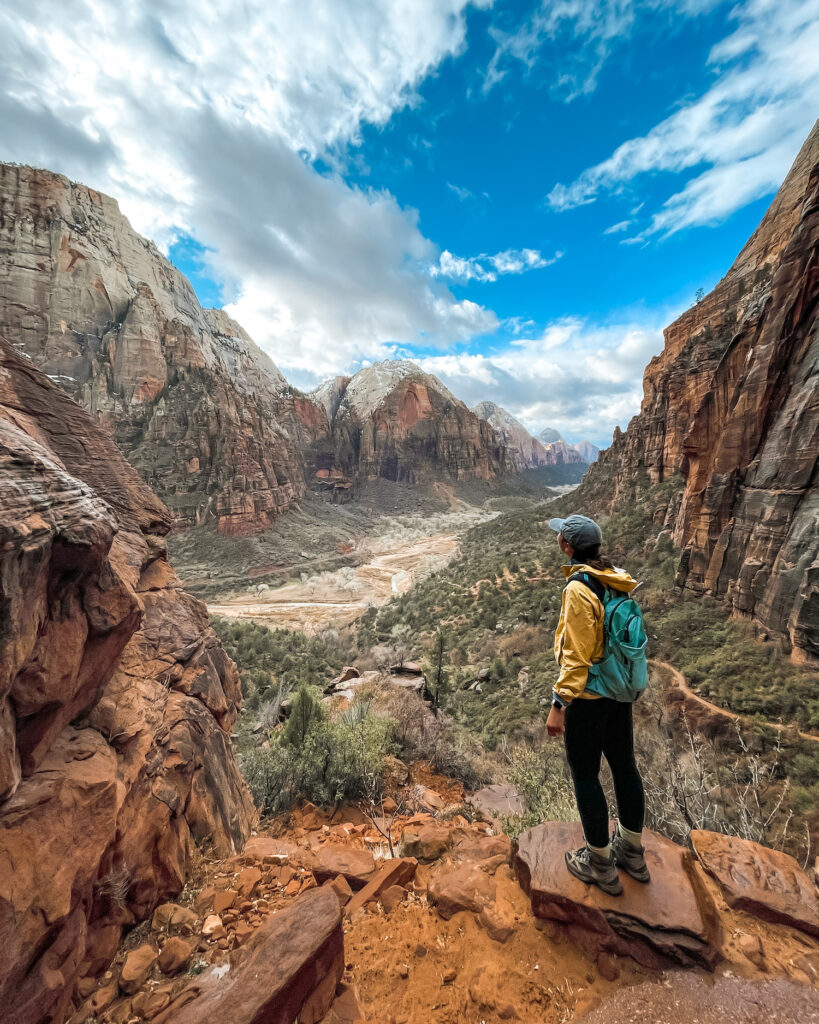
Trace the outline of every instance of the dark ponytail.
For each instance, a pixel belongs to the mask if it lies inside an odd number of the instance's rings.
[[[584,550],[574,549],[573,557],[579,562],[586,564],[599,571],[616,568],[613,563],[608,557],[600,555],[600,545],[596,545]]]

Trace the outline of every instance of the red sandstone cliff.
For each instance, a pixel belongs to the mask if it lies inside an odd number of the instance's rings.
[[[301,460],[285,424],[301,426],[294,393],[271,361],[223,311],[202,310],[189,283],[150,242],[135,233],[113,199],[51,172],[0,164],[0,333],[94,415],[147,482],[181,520],[190,523],[216,521],[223,532],[248,532],[268,526],[295,503],[304,490]]]
[[[330,423],[329,441],[321,440],[312,453],[316,473],[368,479],[381,478],[412,483],[443,478],[454,481],[491,480],[515,468],[504,444],[487,422],[474,414],[436,378],[408,360],[380,362],[362,369],[351,378],[335,377],[309,396],[326,414]]]
[[[756,232],[716,288],[666,330],[664,351],[646,369],[641,412],[600,457],[578,497],[610,508],[644,470],[655,483],[680,473],[684,482],[679,511],[670,524],[676,544],[682,549],[677,582],[692,590],[723,597],[737,613],[753,618],[762,630],[780,636],[798,660],[819,658],[819,490],[816,485],[819,438],[819,127],[817,123]]]
[[[103,971],[116,949],[122,928],[146,917],[157,904],[181,889],[195,841],[208,844],[227,855],[241,848],[249,830],[253,807],[231,751],[230,730],[242,698],[237,673],[208,624],[205,606],[185,593],[167,560],[164,538],[171,516],[85,412],[0,337],[0,841],[0,1004],[4,1021],[21,1024],[60,1019],[77,979]]]

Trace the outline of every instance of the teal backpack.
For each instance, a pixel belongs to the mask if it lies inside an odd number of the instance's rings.
[[[648,675],[646,651],[647,639],[640,607],[628,594],[610,589],[588,573],[579,573],[570,578],[579,580],[592,590],[604,606],[604,647],[602,660],[589,668],[586,690],[621,702],[635,702],[647,687]]]

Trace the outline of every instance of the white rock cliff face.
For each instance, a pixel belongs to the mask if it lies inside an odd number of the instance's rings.
[[[541,433],[553,439],[546,441],[541,441],[531,435],[521,423],[506,410],[490,401],[483,401],[474,406],[472,411],[491,425],[507,448],[517,469],[521,469],[560,465],[576,464],[587,461],[576,447],[568,445],[557,432],[547,429]]]

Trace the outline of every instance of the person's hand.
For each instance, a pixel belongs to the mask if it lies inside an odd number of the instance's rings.
[[[547,730],[549,737],[556,737],[564,735],[565,729],[565,709],[552,706],[548,715],[546,723]]]

